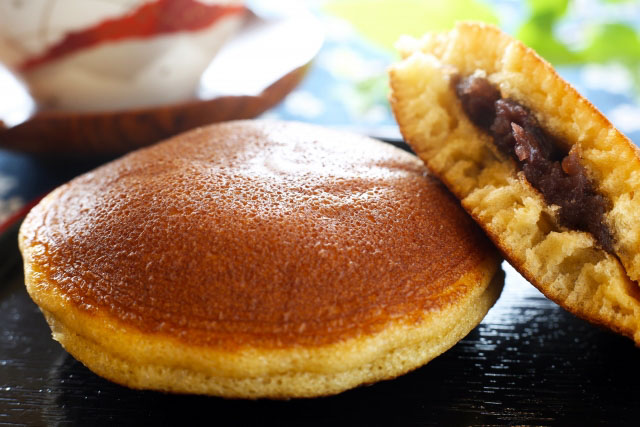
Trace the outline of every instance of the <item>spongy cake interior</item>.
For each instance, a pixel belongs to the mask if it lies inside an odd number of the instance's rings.
[[[640,161],[637,148],[531,50],[493,27],[471,23],[462,23],[449,33],[427,35],[421,39],[404,38],[398,44],[403,60],[391,68],[392,106],[404,136],[427,164],[462,201],[463,205],[481,224],[513,263],[546,294],[573,312],[596,323],[606,324],[640,342],[640,289],[636,282],[640,277],[640,254],[635,250],[640,244],[640,193]],[[451,85],[450,77],[458,72],[462,76],[481,73],[501,91],[503,97],[509,97],[529,107],[546,131],[570,145],[579,144],[583,165],[593,179],[598,191],[611,201],[612,208],[605,216],[616,240],[615,257],[599,248],[590,234],[561,228],[555,220],[556,206],[547,206],[540,194],[528,184],[513,162],[498,155],[489,135],[479,131],[466,117]]]

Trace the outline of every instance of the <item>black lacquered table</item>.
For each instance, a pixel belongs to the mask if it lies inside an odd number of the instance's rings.
[[[452,349],[422,368],[396,379],[352,390],[336,396],[315,399],[283,401],[247,401],[129,390],[98,377],[70,356],[54,341],[42,315],[26,293],[16,241],[17,224],[1,236],[0,285],[0,424],[52,425],[65,424],[89,425],[196,424],[204,420],[207,424],[260,425],[274,423],[280,425],[504,425],[514,424],[609,425],[639,425],[637,410],[640,406],[640,351],[630,340],[600,329],[572,316],[548,300],[505,263],[506,279],[502,296],[481,324]],[[58,183],[106,159],[59,162],[54,168],[48,160],[14,155],[11,166],[34,169],[33,196],[42,190],[42,182]]]
[[[419,369],[397,379],[355,389],[337,396],[306,400],[278,401],[246,401],[134,391],[101,379],[70,356],[52,338],[43,317],[24,289],[21,267],[16,263],[0,285],[0,424],[55,425],[68,422],[79,425],[98,424],[181,424],[205,419],[216,423],[226,419],[233,425],[261,425],[271,421],[291,425],[361,424],[414,425],[530,424],[637,425],[637,410],[640,403],[640,350],[629,340],[594,327],[572,316],[545,298],[507,265],[506,285],[501,298],[481,324],[451,350]]]

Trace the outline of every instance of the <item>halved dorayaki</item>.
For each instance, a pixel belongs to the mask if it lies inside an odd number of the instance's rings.
[[[405,138],[427,165],[461,201],[463,206],[484,229],[510,262],[543,293],[574,314],[628,336],[640,344],[640,231],[640,158],[637,148],[608,121],[598,110],[557,74],[551,66],[530,49],[494,27],[476,23],[460,23],[449,33],[429,34],[420,39],[404,38],[398,44],[403,59],[391,68],[392,108]]]

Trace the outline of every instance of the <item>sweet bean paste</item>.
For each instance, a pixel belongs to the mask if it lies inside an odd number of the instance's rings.
[[[560,224],[568,228],[591,233],[602,248],[612,254],[614,239],[604,220],[604,215],[610,204],[608,199],[597,193],[580,162],[579,154],[574,150],[567,153],[562,151],[556,140],[542,129],[533,114],[525,107],[512,99],[502,98],[499,91],[485,78],[473,75],[465,78],[456,75],[452,82],[466,114],[473,123],[491,135],[496,146],[504,154],[513,158],[530,184],[542,194],[546,202],[560,207],[557,216]]]

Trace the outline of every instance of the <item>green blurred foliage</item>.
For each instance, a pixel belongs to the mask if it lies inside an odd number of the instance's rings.
[[[406,34],[418,37],[428,31],[442,31],[450,29],[457,20],[477,20],[497,24],[498,19],[489,6],[474,0],[331,0],[325,6],[325,10],[329,13],[349,21],[361,34],[379,45],[392,50],[394,44],[401,35]]]
[[[581,58],[586,62],[606,62],[614,60],[630,65],[640,64],[640,38],[635,29],[625,24],[619,23],[608,23],[594,28],[590,43],[586,48],[578,53]]]
[[[518,35],[520,39],[539,53],[552,63],[562,63],[566,64],[580,62],[574,53],[568,47],[555,37],[553,29],[558,21],[566,13],[569,2],[568,0],[529,0],[528,2],[531,9],[531,15],[524,23],[519,30]]]
[[[363,36],[394,54],[393,46],[401,35],[406,34],[418,37],[429,31],[447,31],[459,20],[475,20],[498,24],[498,19],[489,6],[476,0],[329,0],[324,7],[325,12],[346,20]],[[355,88],[358,94],[360,107],[364,111],[376,105],[387,105],[388,83],[386,73],[379,76],[368,77],[357,83]]]
[[[635,82],[636,92],[640,93],[640,36],[636,30],[627,23],[621,22],[586,23],[586,39],[581,43],[582,47],[578,48],[571,46],[557,38],[554,32],[557,26],[566,15],[569,1],[539,0],[527,0],[531,14],[518,31],[517,37],[535,50],[543,57],[555,65],[575,65],[589,63],[604,63],[617,62],[627,67]],[[609,3],[622,3],[630,0],[600,0]]]
[[[517,37],[552,63],[564,65],[593,62],[602,63],[617,61],[629,66],[640,64],[640,39],[635,29],[627,24],[620,22],[616,22],[592,24],[585,23],[588,27],[588,34],[583,47],[579,49],[575,49],[558,39],[554,34],[555,29],[567,12],[568,1],[540,0],[527,0],[531,13],[518,32]],[[627,0],[602,0],[610,2],[619,2]]]
[[[626,66],[635,80],[637,91],[640,95],[640,35],[633,27],[623,22],[587,22],[585,30],[586,39],[581,42],[579,48],[557,37],[556,30],[570,9],[571,0],[526,0],[529,14],[518,30],[516,36],[546,59],[555,65],[571,65],[618,62]],[[380,46],[392,51],[393,45],[400,35],[407,34],[418,37],[428,31],[446,31],[453,27],[454,23],[461,20],[475,20],[498,24],[497,15],[487,4],[477,0],[330,0],[325,6],[326,12],[349,21],[362,35]],[[369,99],[383,102],[386,97],[386,75],[378,78],[370,78],[357,85],[358,92]],[[622,3],[635,0],[599,0],[604,3]]]
[[[329,13],[349,21],[361,34],[378,45],[391,50],[398,37],[403,34],[407,34],[418,37],[428,31],[442,31],[450,29],[457,20],[477,20],[497,24],[498,20],[495,14],[487,4],[474,0],[330,0],[325,6],[325,10]],[[590,25],[588,38],[584,47],[578,50],[573,48],[555,36],[554,30],[567,13],[570,0],[527,0],[527,5],[531,13],[517,32],[517,37],[552,63],[564,65],[591,62],[603,63],[617,60],[627,65],[640,65],[640,37],[634,28],[622,22],[613,22],[594,24],[584,23]],[[624,3],[632,0],[599,0],[608,3]]]

